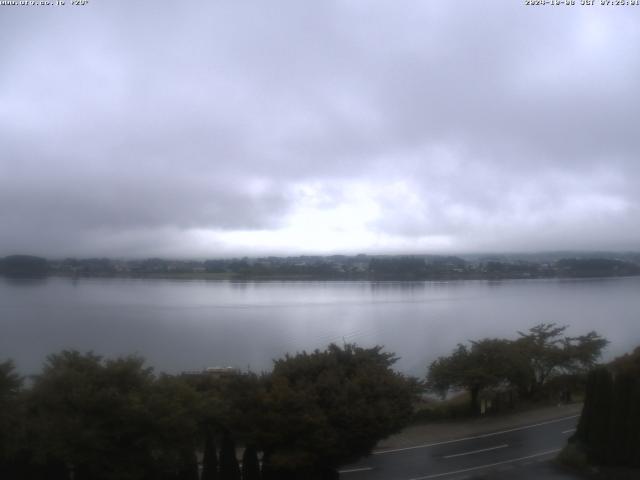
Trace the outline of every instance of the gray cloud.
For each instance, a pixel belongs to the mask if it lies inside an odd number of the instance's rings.
[[[203,255],[298,251],[460,251],[568,248],[636,248],[640,237],[637,115],[640,59],[634,51],[640,36],[638,12],[633,8],[533,8],[502,2],[317,2],[283,1],[184,5],[156,2],[94,2],[83,8],[2,7],[0,19],[0,146],[0,255],[25,250],[48,255]]]

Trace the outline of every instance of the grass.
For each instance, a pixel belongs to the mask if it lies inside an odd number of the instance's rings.
[[[411,424],[422,424],[442,420],[452,420],[468,418],[472,418],[469,405],[470,401],[470,397],[468,392],[461,392],[450,396],[444,400],[430,397],[426,397],[416,404]],[[498,416],[509,413],[524,412],[544,407],[548,407],[557,405],[557,401],[549,399],[544,399],[536,401],[520,399],[516,401],[513,407],[504,406],[499,410],[486,412],[483,416]],[[571,404],[581,403],[583,399],[583,395],[574,395]]]
[[[638,480],[640,477],[640,469],[625,467],[597,466],[589,464],[586,453],[576,444],[567,444],[561,451],[556,458],[556,463],[562,467],[587,479],[596,480]]]
[[[568,444],[561,450],[556,459],[561,465],[570,469],[580,472],[588,471],[589,467],[586,454],[575,444]]]
[[[412,421],[413,424],[421,424],[439,420],[446,420],[470,417],[469,404],[469,397],[468,393],[464,392],[450,397],[445,400],[440,400],[428,398],[423,399],[416,407]]]

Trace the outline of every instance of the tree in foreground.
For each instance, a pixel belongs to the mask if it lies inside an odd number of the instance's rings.
[[[437,358],[430,366],[427,377],[427,384],[431,390],[443,396],[451,389],[463,389],[468,391],[470,400],[469,408],[471,415],[480,413],[480,395],[483,390],[492,387],[497,387],[506,383],[517,374],[516,365],[520,362],[510,341],[499,339],[485,339],[479,341],[471,342],[470,348],[460,343],[450,356]]]
[[[634,353],[617,359],[608,366],[595,369],[588,374],[585,402],[576,433],[570,440],[579,449],[585,453],[590,463],[600,465],[640,467],[640,347]]]
[[[350,345],[331,345],[326,350],[287,356],[275,362],[273,373],[261,376],[243,375],[220,379],[206,378],[191,382],[183,376],[155,375],[140,357],[127,357],[109,360],[93,354],[67,351],[51,355],[29,389],[23,391],[11,363],[0,364],[0,466],[3,479],[55,480],[73,477],[77,480],[195,480],[198,474],[195,453],[201,446],[203,426],[211,433],[224,433],[217,469],[214,443],[211,434],[205,441],[203,479],[239,480],[241,475],[231,434],[245,446],[243,470],[245,479],[334,479],[339,466],[370,452],[379,440],[402,428],[412,415],[417,383],[393,371],[394,356],[378,347],[365,349]],[[9,467],[15,471],[14,453],[25,453],[22,464],[29,469],[7,474]],[[23,452],[16,448],[18,436],[30,439]],[[256,447],[262,451],[263,469],[260,473]]]
[[[585,374],[594,367],[603,350],[609,342],[593,331],[581,336],[575,337],[564,336],[567,326],[558,326],[554,323],[542,323],[529,329],[527,333],[519,332],[520,338],[514,342],[515,349],[521,356],[526,366],[520,377],[518,388],[524,397],[532,398],[538,395],[550,378],[563,374]]]
[[[23,434],[24,420],[20,399],[22,384],[22,378],[16,373],[14,363],[9,360],[0,363],[0,478],[17,478],[20,473],[19,457]]]
[[[111,478],[118,475],[137,476],[142,478],[151,467],[150,445],[148,433],[151,429],[151,418],[144,407],[153,379],[151,370],[143,366],[143,359],[131,357],[107,361],[91,353],[83,354],[73,351],[65,351],[58,354],[49,356],[41,374],[35,378],[29,397],[34,454],[36,458],[49,459],[48,463],[60,462],[73,468],[77,480]]]
[[[609,431],[611,421],[613,402],[613,378],[610,371],[602,367],[593,370],[588,375],[585,401],[582,414],[576,432],[576,436],[582,439],[587,447],[588,460],[597,463],[605,462],[608,449]]]
[[[366,349],[348,343],[342,347],[333,344],[323,351],[305,352],[276,361],[271,375],[267,380],[265,406],[260,422],[261,428],[257,443],[263,447],[263,478],[273,478],[278,471],[278,478],[334,478],[337,467],[370,453],[378,441],[401,429],[410,419],[417,390],[415,382],[392,370],[392,366],[397,359],[390,353],[383,352],[381,347]]]
[[[179,471],[177,476],[177,480],[199,480],[198,467],[198,462],[195,451],[186,447],[180,454],[180,462]]]
[[[541,324],[532,328],[526,333],[519,332],[520,337],[516,340],[500,339],[486,339],[470,342],[469,346],[461,344],[448,356],[441,357],[430,364],[427,376],[427,382],[430,389],[443,395],[452,389],[463,389],[469,392],[471,414],[477,414],[480,410],[479,397],[483,390],[490,388],[503,387],[517,390],[522,397],[532,399],[540,397],[544,387],[548,390],[550,380],[556,380],[563,392],[578,382],[575,377],[584,378],[588,370],[594,366],[608,342],[595,332],[576,337],[563,336],[567,327],[558,327],[554,324]]]
[[[28,396],[32,462],[43,474],[40,478],[51,478],[51,471],[55,465],[71,466],[76,480],[146,479],[187,478],[193,472],[196,423],[194,416],[198,404],[195,392],[177,378],[167,376],[156,378],[140,357],[129,357],[107,360],[91,353],[83,354],[73,351],[65,351],[48,357],[41,375],[36,377]]]
[[[245,449],[243,454],[242,467],[242,480],[260,480],[260,467],[256,447],[252,445],[248,445]]]
[[[204,449],[202,462],[203,466],[201,480],[218,480],[218,464],[215,441],[214,437],[211,431],[207,430],[205,437]]]
[[[220,480],[240,480],[241,476],[240,470],[236,456],[236,452],[235,443],[229,433],[225,433],[222,440],[220,455]]]

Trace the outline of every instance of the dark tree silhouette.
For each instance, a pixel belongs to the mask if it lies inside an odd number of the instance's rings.
[[[202,480],[218,480],[218,461],[214,436],[208,429],[205,436],[205,441],[203,459]]]
[[[236,456],[235,443],[230,434],[226,433],[225,434],[222,439],[220,455],[220,480],[240,480],[241,476],[240,470]]]
[[[181,466],[180,471],[178,475],[178,480],[199,480],[198,467],[197,459],[195,451],[192,449],[186,448],[181,453]]]
[[[16,475],[20,472],[20,467],[16,458],[20,450],[20,446],[17,445],[24,421],[21,417],[22,411],[19,397],[22,385],[22,379],[15,371],[15,367],[12,361],[0,362],[0,478],[9,478],[9,475]]]
[[[38,276],[45,275],[48,271],[48,263],[44,258],[27,255],[12,255],[0,260],[0,273],[11,276]]]
[[[10,362],[0,363],[0,479],[5,480],[67,480],[72,476],[77,480],[197,480],[198,470],[195,448],[202,442],[202,425],[215,425],[216,429],[225,433],[218,458],[212,433],[205,436],[202,480],[240,480],[241,476],[232,435],[242,439],[246,446],[243,468],[245,480],[263,478],[319,480],[334,478],[338,466],[370,451],[378,440],[401,428],[411,416],[417,384],[389,368],[395,360],[393,354],[381,352],[381,347],[364,349],[351,345],[331,345],[327,350],[288,356],[276,362],[273,373],[261,376],[235,374],[222,378],[206,375],[189,380],[189,375],[157,375],[138,357],[122,357],[111,360],[89,353],[66,351],[49,356],[41,372],[25,390]],[[263,456],[265,472],[261,475],[256,451],[258,447],[273,454]]]
[[[527,398],[537,398],[550,393],[549,382],[553,380],[555,389],[562,391],[564,399],[568,397],[567,390],[582,380],[589,369],[594,366],[602,351],[609,342],[593,331],[577,337],[562,336],[567,327],[558,327],[552,323],[536,325],[526,333],[518,332],[521,337],[514,341],[505,339],[485,339],[470,342],[470,346],[459,344],[449,356],[440,357],[430,365],[427,377],[428,385],[432,391],[443,394],[453,388],[468,390],[470,398],[470,410],[473,415],[479,413],[479,396],[484,389],[495,387],[508,387]]]
[[[333,344],[323,351],[305,352],[276,361],[272,375],[267,380],[264,413],[256,420],[261,425],[257,442],[268,454],[262,459],[267,472],[277,471],[280,476],[305,474],[308,479],[317,478],[320,470],[333,469],[369,453],[379,440],[399,430],[408,422],[413,412],[413,403],[417,392],[416,383],[391,369],[396,359],[393,353],[382,352],[382,347],[364,349],[351,344],[340,346]]]
[[[609,435],[613,403],[613,382],[611,373],[605,368],[596,368],[588,376],[585,402],[582,415],[577,428],[577,435],[585,444],[589,460],[595,463],[605,463],[607,458]]]
[[[497,339],[485,339],[471,343],[470,348],[460,343],[450,356],[437,358],[430,366],[427,377],[428,385],[431,390],[439,393],[444,396],[451,388],[461,388],[468,391],[470,400],[469,408],[471,415],[480,414],[480,394],[484,389],[499,386],[515,376],[514,369],[519,363],[513,344],[507,340]]]
[[[257,453],[257,449],[252,445],[248,445],[245,449],[243,456],[242,467],[242,480],[260,480],[260,468]]]
[[[640,374],[640,349],[636,349],[634,354],[621,357],[607,367],[599,367],[588,374],[585,402],[576,433],[570,440],[585,452],[591,464],[634,467],[640,467]]]

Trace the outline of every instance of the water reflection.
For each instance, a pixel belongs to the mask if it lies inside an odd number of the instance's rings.
[[[12,279],[0,278],[0,358],[13,357],[24,373],[37,371],[46,355],[64,348],[75,348],[109,355],[139,353],[161,370],[176,371],[218,365],[252,366],[255,370],[269,369],[272,360],[288,352],[321,348],[330,342],[355,342],[368,346],[380,344],[399,355],[398,369],[422,375],[431,359],[450,351],[456,343],[484,337],[509,336],[540,322],[554,322],[571,325],[570,335],[596,329],[611,340],[610,357],[640,343],[640,327],[636,317],[640,311],[639,278],[625,278],[592,280],[470,281],[448,282],[251,282],[89,278]]]
[[[38,286],[46,284],[48,281],[49,277],[45,276],[31,276],[9,275],[0,275],[0,282],[5,283],[9,285],[30,287],[28,286]]]

